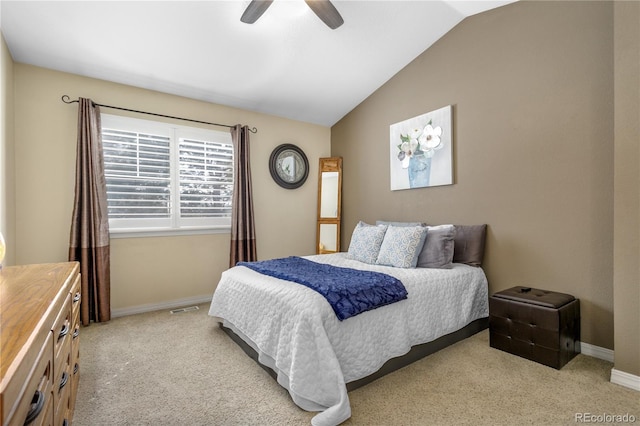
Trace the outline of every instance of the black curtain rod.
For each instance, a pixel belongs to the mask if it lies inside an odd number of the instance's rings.
[[[215,126],[231,128],[235,127],[235,126],[216,123],[208,122],[185,118],[172,116],[161,114],[131,109],[107,105],[101,104],[96,103],[92,101],[93,105],[102,107],[143,114],[161,117],[174,119]],[[63,95],[61,99],[65,104],[78,103],[80,100],[71,100],[68,95]],[[248,130],[253,133],[257,133],[257,129],[254,127]]]

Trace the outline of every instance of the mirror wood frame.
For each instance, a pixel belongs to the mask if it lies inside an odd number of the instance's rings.
[[[318,186],[317,221],[316,254],[323,254],[340,252],[341,207],[342,177],[342,157],[327,157],[319,159]],[[334,173],[337,172],[337,176],[336,201],[337,205],[335,217],[322,217],[323,205],[323,173]],[[328,249],[321,239],[321,235],[327,235],[320,230],[334,228],[335,231],[330,231],[333,238],[333,232],[335,232],[335,246]]]

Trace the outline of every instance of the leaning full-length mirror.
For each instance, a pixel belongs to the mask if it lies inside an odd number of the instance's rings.
[[[320,205],[320,218],[324,219],[329,218],[338,218],[338,177],[339,173],[336,171],[326,171],[321,173],[320,198],[321,196]]]
[[[340,250],[340,227],[341,205],[342,163],[342,158],[338,157],[332,157],[328,158],[320,158],[318,184],[318,204],[317,227],[317,241],[316,250],[318,254],[329,253],[333,253]]]

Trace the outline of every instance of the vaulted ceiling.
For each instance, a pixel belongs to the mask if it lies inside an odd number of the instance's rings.
[[[509,3],[514,0],[352,1],[332,1],[345,23],[334,31],[328,28],[302,0],[276,0],[255,24],[246,24],[239,21],[249,1],[4,1],[0,3],[1,29],[14,61],[105,80],[327,126],[333,125],[400,70],[466,17]]]

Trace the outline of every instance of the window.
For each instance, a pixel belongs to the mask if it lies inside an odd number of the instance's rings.
[[[205,230],[226,230],[230,229],[231,205],[233,186],[233,149],[230,133],[102,114],[101,119],[110,232],[117,233],[179,232]]]

